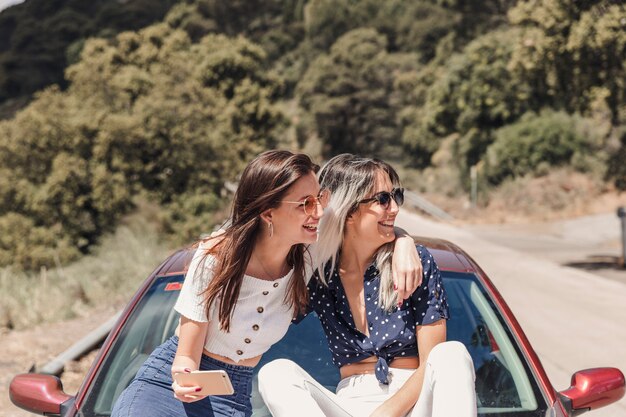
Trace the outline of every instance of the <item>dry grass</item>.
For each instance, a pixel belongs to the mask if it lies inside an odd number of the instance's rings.
[[[19,271],[9,268],[0,269],[0,328],[19,329],[27,328],[40,323],[52,322],[86,315],[95,307],[106,305],[122,305],[136,289],[141,281],[157,266],[171,250],[158,236],[156,224],[146,221],[146,217],[138,213],[128,217],[117,229],[114,233],[103,238],[101,244],[89,255],[72,264],[49,269],[43,269],[37,273]]]
[[[617,207],[626,205],[626,193],[617,191],[611,184],[599,179],[597,175],[580,173],[571,168],[555,168],[540,176],[527,176],[509,180],[496,187],[489,187],[479,179],[478,198],[477,208],[471,206],[469,193],[462,186],[457,172],[448,167],[434,169],[430,168],[422,171],[402,170],[401,174],[405,187],[418,192],[427,199],[455,217],[458,223],[522,223],[565,219],[585,215],[614,211]]]
[[[529,176],[508,181],[490,194],[488,204],[481,209],[490,216],[490,222],[507,223],[525,223],[529,221],[543,221],[558,220],[593,214],[608,212],[614,212],[618,206],[626,205],[626,193],[617,191],[610,183],[605,182],[590,174],[584,174],[568,168],[559,168],[551,171],[546,175],[538,177]]]

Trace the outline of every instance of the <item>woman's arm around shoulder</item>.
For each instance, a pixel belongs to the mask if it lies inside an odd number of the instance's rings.
[[[423,268],[422,261],[416,247],[414,240],[407,232],[400,228],[396,227],[394,229],[396,237],[392,260],[392,271],[394,284],[398,295],[398,302],[407,298],[418,288],[422,281],[423,273]]]

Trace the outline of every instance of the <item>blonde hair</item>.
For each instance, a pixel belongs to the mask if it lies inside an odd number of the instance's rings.
[[[358,202],[371,196],[376,184],[376,176],[378,172],[387,173],[394,187],[398,187],[400,183],[397,173],[391,166],[382,160],[361,157],[350,154],[342,154],[334,157],[325,164],[319,174],[319,181],[322,189],[328,189],[331,193],[330,201],[320,221],[318,241],[315,246],[315,254],[316,264],[321,282],[326,285],[324,270],[326,263],[330,262],[331,271],[335,269],[338,252],[342,245],[346,220],[348,216],[358,209]],[[379,306],[387,311],[391,311],[397,304],[397,295],[393,288],[392,265],[392,256],[395,243],[391,242],[380,246],[375,255],[376,265],[380,272]]]

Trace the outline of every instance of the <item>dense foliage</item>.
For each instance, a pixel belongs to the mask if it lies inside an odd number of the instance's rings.
[[[127,1],[93,0],[88,1],[74,0],[29,0],[17,6],[9,8],[0,13],[0,103],[5,102],[5,106],[0,106],[0,119],[5,114],[11,114],[11,102],[15,102],[50,84],[55,83],[65,87],[63,76],[66,66],[78,60],[80,50],[88,37],[99,36],[109,37],[124,30],[137,30],[161,19],[176,0],[139,0]]]
[[[507,178],[521,177],[530,174],[537,174],[552,167],[567,165],[583,169],[589,169],[589,163],[594,157],[600,142],[597,137],[583,135],[584,128],[580,124],[585,122],[578,117],[574,117],[562,112],[556,112],[546,111],[539,115],[528,113],[515,123],[503,127],[494,132],[495,140],[487,149],[485,161],[487,178],[494,183],[498,183]]]
[[[179,0],[159,22],[137,32],[116,33],[137,23],[146,24],[172,2],[155,2],[138,18],[126,10],[141,11],[144,0],[83,2],[56,0],[37,10],[40,0],[29,0],[0,14],[1,101],[53,82],[22,111],[0,125],[0,226],[9,232],[0,236],[0,265],[14,261],[29,268],[58,260],[62,262],[84,252],[131,207],[138,193],[165,206],[164,229],[187,238],[205,228],[220,199],[224,182],[235,178],[244,161],[263,149],[287,143],[309,149],[311,143],[321,143],[320,157],[347,151],[383,157],[414,168],[428,168],[443,147],[461,185],[465,184],[471,166],[492,186],[521,175],[541,175],[552,167],[567,165],[626,189],[626,6],[613,1],[545,0],[488,0],[477,2],[450,0],[285,0]],[[30,79],[32,87],[20,87],[25,65],[44,58],[52,69]],[[42,26],[20,24],[22,15],[31,19],[54,19]],[[68,60],[74,64],[58,77]],[[85,41],[92,34],[100,38]]]
[[[326,156],[344,152],[361,153],[371,155],[387,156],[386,151],[398,148],[400,131],[396,122],[397,106],[394,106],[394,71],[402,66],[398,57],[392,57],[386,52],[387,42],[385,37],[372,29],[355,29],[341,36],[332,46],[328,54],[323,53],[311,64],[299,83],[297,92],[304,110],[309,113],[314,121],[312,129],[319,134],[325,145]]]
[[[12,120],[0,123],[0,165],[4,174],[0,180],[0,223],[8,226],[0,242],[0,264],[8,264],[13,258],[27,269],[57,261],[64,262],[85,251],[103,232],[112,228],[123,214],[131,208],[133,195],[142,193],[166,207],[165,225],[187,238],[194,237],[211,223],[212,212],[217,208],[224,181],[234,178],[246,161],[263,149],[275,146],[282,119],[272,101],[278,84],[262,70],[264,50],[242,38],[230,38],[220,35],[208,35],[193,44],[185,32],[160,24],[139,31],[120,34],[113,42],[97,39],[87,41],[80,61],[67,70],[69,88],[64,93],[54,86],[46,90]]]

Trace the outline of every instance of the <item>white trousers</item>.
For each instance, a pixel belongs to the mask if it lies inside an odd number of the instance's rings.
[[[259,390],[268,408],[274,417],[367,417],[381,404],[399,390],[415,370],[390,368],[390,381],[388,385],[380,384],[374,374],[355,375],[341,380],[335,394],[317,382],[297,364],[287,359],[277,359],[263,366],[259,372]],[[477,413],[475,390],[475,378],[472,360],[464,345],[458,342],[452,341],[439,344],[432,350],[427,360],[422,391],[416,404],[406,417],[475,417]]]

